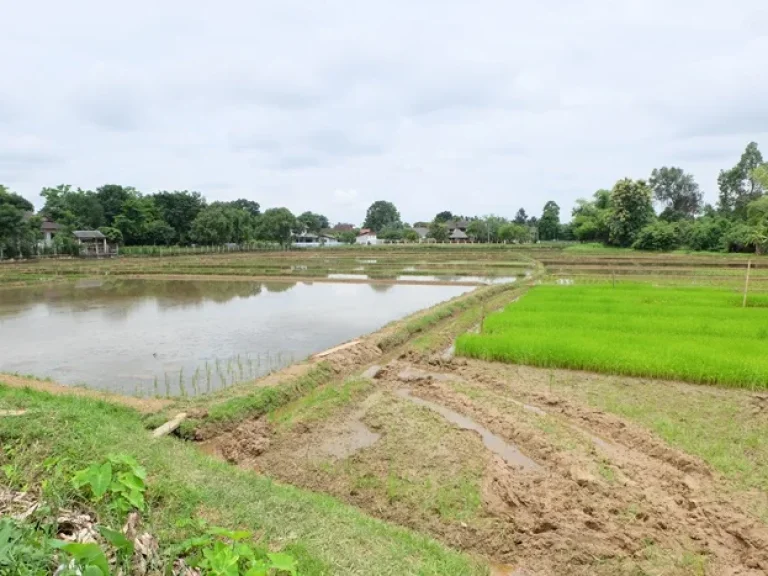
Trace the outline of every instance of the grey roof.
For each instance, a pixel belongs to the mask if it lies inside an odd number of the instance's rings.
[[[80,240],[95,239],[101,240],[107,238],[100,231],[96,230],[88,230],[86,231],[74,231],[73,235]]]
[[[56,223],[51,221],[46,220],[42,222],[41,229],[44,231],[55,231],[61,228],[61,226],[60,225]]]
[[[451,234],[449,239],[468,239],[468,238],[467,234],[462,231],[458,228],[455,228]]]
[[[421,238],[426,238],[429,232],[429,229],[425,227],[414,227],[413,230],[418,233]]]
[[[459,228],[466,229],[468,226],[468,222],[465,220],[461,220],[457,221],[450,221],[446,223],[446,225],[449,230],[453,230],[457,228]]]

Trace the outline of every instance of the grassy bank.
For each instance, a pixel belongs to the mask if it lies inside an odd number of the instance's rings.
[[[742,308],[741,296],[730,291],[707,289],[675,289],[629,284],[616,286],[542,286],[534,288],[522,299],[484,321],[483,334],[465,334],[457,340],[457,353],[470,357],[546,367],[556,367],[637,376],[685,380],[691,382],[764,389],[768,386],[768,359],[764,353],[768,332],[768,298],[757,295],[750,297],[748,308]]]
[[[53,517],[60,506],[90,511],[115,525],[115,513],[103,503],[86,502],[70,481],[74,472],[104,460],[110,452],[134,457],[147,471],[147,507],[142,527],[158,537],[163,552],[196,533],[184,520],[201,519],[229,529],[252,531],[259,545],[286,552],[299,561],[299,574],[484,574],[484,569],[460,554],[445,549],[429,539],[375,520],[333,499],[275,483],[264,477],[229,466],[203,455],[192,446],[168,438],[150,442],[138,412],[86,398],[59,396],[5,387],[0,382],[0,410],[27,410],[23,416],[0,417],[2,484],[12,489],[38,491],[47,506],[39,512]]]

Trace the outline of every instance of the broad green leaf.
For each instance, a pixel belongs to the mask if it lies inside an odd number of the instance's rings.
[[[83,576],[109,576],[109,573],[104,573],[99,567],[92,565],[86,567],[83,573]]]
[[[211,534],[221,536],[230,539],[234,541],[238,541],[250,538],[252,535],[252,533],[247,531],[234,531],[219,527],[212,527],[209,531]]]
[[[103,497],[110,485],[112,480],[112,466],[110,462],[106,462],[96,469],[96,473],[91,477],[89,481],[94,496],[98,501]]]
[[[292,556],[286,553],[269,553],[268,557],[272,564],[272,568],[282,571],[287,572],[293,576],[297,576],[297,562]]]
[[[87,544],[67,542],[61,543],[61,541],[54,541],[56,547],[62,550],[74,558],[77,563],[94,566],[100,569],[104,576],[109,576],[110,573],[107,559],[103,552],[99,546],[91,543]]]
[[[134,550],[134,544],[125,537],[125,535],[120,532],[104,527],[99,527],[98,529],[102,536],[113,546],[120,551],[127,555],[132,555]]]
[[[118,475],[118,482],[132,490],[145,491],[145,484],[143,480],[137,476],[129,472],[123,472]]]

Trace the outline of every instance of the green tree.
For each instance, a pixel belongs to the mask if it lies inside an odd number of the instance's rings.
[[[447,226],[443,223],[437,222],[432,222],[429,227],[428,237],[433,239],[437,242],[447,242],[449,234]]]
[[[520,208],[517,212],[513,221],[517,224],[524,225],[528,223],[528,217],[526,212],[524,208]]]
[[[328,218],[320,214],[317,214],[310,211],[306,211],[297,217],[297,221],[308,231],[313,233],[317,233],[329,227],[329,223]]]
[[[718,209],[722,215],[742,220],[746,219],[746,208],[749,203],[757,199],[764,192],[759,179],[760,175],[759,170],[755,179],[755,171],[759,169],[763,163],[763,158],[756,143],[751,142],[745,150],[736,166],[729,170],[721,170],[718,180],[718,186],[720,191],[718,203]]]
[[[632,245],[633,248],[640,250],[666,251],[678,248],[681,242],[678,228],[678,224],[664,221],[657,221],[646,226],[639,231]]]
[[[123,235],[126,244],[130,245],[153,244],[167,244],[172,240],[173,229],[163,221],[152,197],[135,193],[128,197],[122,205],[122,211],[114,219],[114,227],[120,230]],[[168,239],[170,229],[170,239]]]
[[[608,219],[609,243],[613,245],[629,247],[635,241],[639,231],[653,220],[654,214],[652,203],[652,193],[645,181],[641,180],[634,181],[630,179],[623,179],[616,183],[611,193],[610,204],[610,214]]]
[[[98,230],[103,234],[104,234],[110,244],[116,245],[120,245],[124,244],[124,239],[122,233],[119,229],[112,227],[102,227]]]
[[[258,233],[260,237],[266,240],[277,242],[283,246],[288,246],[291,241],[291,236],[293,232],[299,225],[294,215],[286,208],[273,208],[265,211],[259,221]]]
[[[196,217],[206,207],[206,201],[199,192],[185,191],[161,191],[152,196],[161,218],[173,229],[173,241],[185,245],[189,243],[192,224]]]
[[[112,226],[116,217],[123,212],[123,204],[130,198],[138,196],[138,192],[133,187],[125,187],[113,184],[108,184],[97,188],[96,195],[103,209],[105,225]]]
[[[560,230],[560,207],[553,201],[549,201],[544,206],[542,215],[538,225],[540,240],[556,240]]]
[[[401,224],[401,217],[395,205],[390,202],[381,200],[373,203],[368,209],[363,227],[370,229],[378,233],[382,229],[389,226],[396,226]]]
[[[442,211],[436,215],[433,221],[439,223],[446,223],[454,219],[454,215],[449,211]]]
[[[208,206],[199,212],[192,223],[190,230],[190,237],[193,242],[204,245],[220,245],[229,242],[233,235],[233,225],[225,207],[221,206]]]
[[[338,233],[338,239],[342,242],[348,244],[355,244],[358,233],[358,230],[346,230]]]
[[[258,217],[260,214],[260,204],[257,202],[245,199],[239,199],[227,203],[229,206],[243,210],[247,212],[253,217]]]
[[[476,242],[486,242],[490,241],[490,230],[488,225],[485,220],[479,218],[469,221],[466,232],[470,239]]]
[[[73,190],[70,185],[60,185],[53,188],[43,188],[40,194],[45,200],[45,205],[41,211],[42,215],[61,225],[81,230],[86,229],[96,229],[105,224],[104,210],[96,193],[79,189]]]
[[[513,222],[502,226],[499,231],[499,239],[504,242],[524,243],[530,240],[530,232],[526,225]]]
[[[5,205],[10,205],[23,212],[30,212],[34,211],[34,207],[31,202],[30,202],[20,195],[12,192],[4,185],[0,184],[0,206]]]
[[[684,172],[680,167],[663,167],[659,169],[654,169],[649,180],[649,184],[655,198],[664,208],[659,218],[668,221],[676,221],[687,218],[692,219],[702,210],[702,194],[692,175]]]
[[[402,224],[400,225],[393,225],[387,226],[383,228],[378,232],[377,237],[382,240],[394,241],[398,241],[403,239],[404,232],[405,230]]]
[[[413,228],[409,228],[404,230],[403,235],[402,234],[403,239],[409,242],[418,242],[420,238],[419,233],[412,229]]]

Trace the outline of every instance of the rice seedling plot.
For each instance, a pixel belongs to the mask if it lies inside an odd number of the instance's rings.
[[[463,334],[456,343],[457,353],[468,357],[546,367],[555,367],[749,388],[768,389],[768,356],[765,351],[768,340],[768,295],[750,295],[746,309],[742,307],[742,295],[730,290],[699,288],[670,288],[636,284],[619,284],[615,288],[610,285],[570,286],[537,286],[503,311],[489,316],[484,322],[482,334]]]

